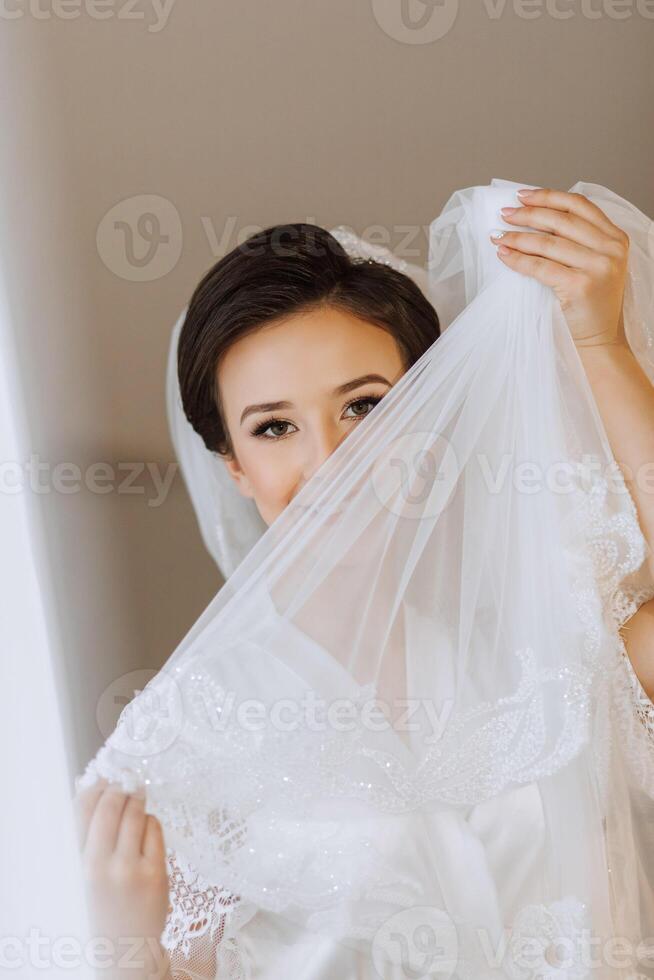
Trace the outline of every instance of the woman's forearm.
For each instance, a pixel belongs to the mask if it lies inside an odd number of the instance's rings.
[[[650,549],[649,568],[654,577],[654,388],[625,341],[621,340],[615,343],[590,346],[578,346],[578,351],[592,389],[612,450],[635,502],[641,527]]]

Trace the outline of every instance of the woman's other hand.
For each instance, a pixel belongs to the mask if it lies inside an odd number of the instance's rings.
[[[166,974],[150,972],[154,960],[163,956],[159,941],[164,928],[169,904],[168,881],[163,833],[160,823],[153,815],[145,813],[144,800],[137,795],[127,795],[117,786],[102,780],[93,786],[79,792],[73,801],[93,935],[105,938],[113,942],[117,958],[109,976],[161,976]],[[135,962],[143,963],[143,973],[134,972]],[[140,947],[134,942],[141,939]]]

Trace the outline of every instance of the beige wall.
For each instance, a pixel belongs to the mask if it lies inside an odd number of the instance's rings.
[[[164,413],[164,372],[170,328],[199,277],[247,226],[309,219],[325,225],[351,224],[359,234],[375,223],[388,229],[390,246],[400,245],[404,225],[426,226],[454,189],[499,177],[566,188],[580,178],[606,184],[653,215],[654,1],[562,0],[547,3],[467,2],[423,5],[419,0],[175,0],[165,16],[154,2],[54,5],[48,0],[6,0],[0,7],[0,89],[3,93],[0,242],[8,265],[11,305],[28,396],[34,451],[46,462],[155,461],[163,466],[173,458]],[[144,495],[51,492],[40,497],[63,645],[62,690],[70,703],[80,766],[105,736],[95,718],[100,694],[129,670],[160,667],[213,594],[220,580],[203,547],[179,476],[163,506],[151,507],[152,484]],[[131,263],[113,219],[133,224],[144,210],[157,214],[169,239],[142,268],[136,264],[148,245],[137,240]],[[412,30],[400,18],[403,5],[416,20]],[[424,234],[415,239],[424,254]]]

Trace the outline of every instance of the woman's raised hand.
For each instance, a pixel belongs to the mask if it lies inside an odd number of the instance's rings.
[[[547,188],[518,190],[519,203],[513,208],[501,208],[503,221],[516,226],[516,230],[490,236],[498,246],[498,256],[507,266],[552,288],[560,303],[575,344],[580,347],[626,343],[622,334],[622,306],[627,270],[629,236],[614,224],[600,208],[583,195]],[[526,226],[536,231],[521,231],[519,226]]]
[[[153,815],[145,813],[144,800],[137,795],[128,795],[115,785],[101,780],[93,786],[78,792],[73,801],[84,874],[93,936],[106,938],[114,944],[115,966],[105,977],[167,976],[165,972],[152,972],[154,962],[163,956],[159,941],[164,928],[169,904],[168,881],[163,833],[160,823]],[[137,962],[143,965],[143,972],[135,971],[134,966]]]

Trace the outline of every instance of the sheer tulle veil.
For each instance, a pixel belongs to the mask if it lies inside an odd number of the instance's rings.
[[[270,976],[300,936],[330,941],[372,967],[351,977],[654,977],[654,961],[634,952],[654,933],[654,745],[618,628],[653,590],[635,507],[619,473],[572,338],[551,290],[499,263],[488,236],[519,184],[497,180],[454,193],[430,227],[428,265],[419,268],[339,227],[332,232],[357,259],[389,262],[414,279],[438,311],[444,332],[327,460],[267,530],[251,502],[238,494],[219,458],[207,450],[182,413],[175,354],[183,314],[172,333],[168,374],[168,414],[173,441],[204,539],[227,581],[154,678],[125,709],[115,730],[78,780],[83,786],[102,776],[146,793],[147,809],[161,819],[171,856],[221,897],[200,928],[217,955],[216,977]],[[631,238],[624,322],[629,345],[654,384],[654,235],[651,221],[630,203],[598,184],[577,183],[572,189],[594,200]],[[525,807],[532,813],[529,863],[506,864],[482,830],[494,814],[507,834]],[[181,897],[165,937],[168,948],[190,950]],[[255,974],[247,949],[266,942],[271,972]],[[618,938],[635,953],[619,962],[606,946]],[[524,965],[525,943],[541,951],[537,967]]]

